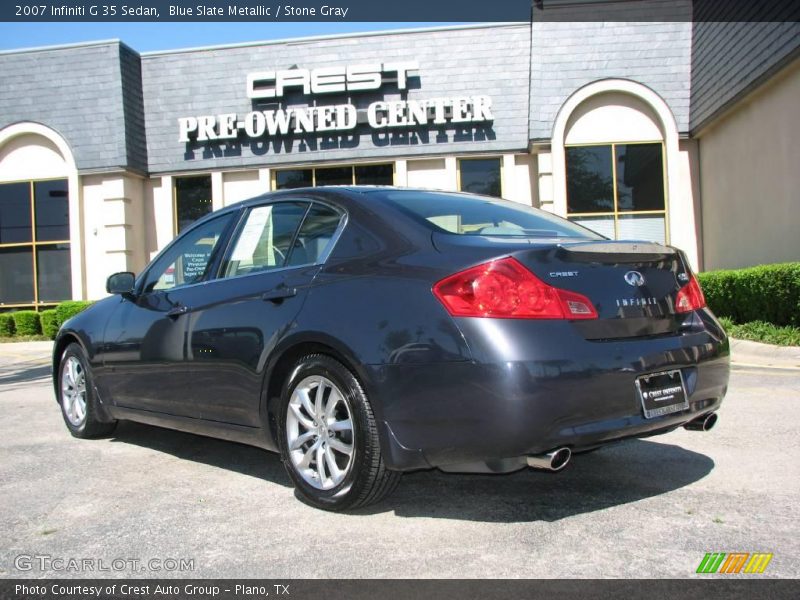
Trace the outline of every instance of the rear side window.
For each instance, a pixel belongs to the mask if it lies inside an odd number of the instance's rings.
[[[341,215],[336,211],[326,206],[314,203],[309,211],[301,227],[289,258],[288,266],[296,266],[320,262],[329,250],[333,242],[333,237],[340,223]]]
[[[596,239],[604,239],[594,232],[544,211],[507,201],[487,197],[433,192],[402,191],[386,192],[384,197],[405,212],[437,229],[451,234],[502,237],[562,237]]]
[[[249,212],[239,232],[230,255],[223,269],[223,277],[230,277],[285,267],[295,234],[308,208],[308,202],[284,202],[270,205],[254,207]]]

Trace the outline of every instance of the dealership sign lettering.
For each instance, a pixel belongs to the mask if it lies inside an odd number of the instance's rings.
[[[440,126],[454,123],[493,122],[491,97],[484,95],[433,98],[420,100],[375,101],[360,110],[350,103],[256,110],[244,114],[232,113],[183,117],[178,119],[180,142],[236,139],[242,134],[250,138],[254,138],[354,130],[360,123],[365,123],[373,130],[416,127],[429,125]],[[408,90],[408,78],[413,76],[419,67],[416,62],[403,62],[313,69],[292,69],[250,73],[247,78],[247,95],[252,101],[278,100],[291,93],[300,93],[306,96],[378,90],[387,83],[395,83],[398,90]]]

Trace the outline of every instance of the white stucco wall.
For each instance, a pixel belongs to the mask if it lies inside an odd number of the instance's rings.
[[[759,264],[800,260],[800,119],[797,114],[800,103],[800,59],[779,76],[744,100],[699,135],[699,162],[701,171],[702,223],[704,242],[704,270],[741,267]]]

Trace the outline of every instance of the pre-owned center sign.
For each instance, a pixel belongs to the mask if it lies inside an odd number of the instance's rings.
[[[359,111],[354,104],[334,104],[252,111],[244,114],[232,113],[183,117],[178,119],[180,142],[235,139],[242,135],[254,138],[353,130],[360,122],[366,122],[371,129],[408,128],[431,125],[440,126],[455,123],[489,122],[493,120],[491,97],[484,95],[474,95],[411,100],[376,101]],[[408,90],[408,79],[416,74],[419,68],[416,62],[354,65],[313,69],[298,68],[251,73],[247,77],[247,96],[253,101],[278,100],[288,93],[298,93],[309,96],[335,93],[340,94],[377,90],[389,83],[395,83],[398,90]]]

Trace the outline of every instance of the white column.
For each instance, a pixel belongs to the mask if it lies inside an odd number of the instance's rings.
[[[454,191],[458,190],[458,171],[457,158],[453,156],[445,157],[445,180],[442,184],[442,188],[446,190],[450,190]]]
[[[218,210],[225,206],[224,197],[223,174],[221,171],[211,172],[212,196],[212,210]]]
[[[159,251],[167,245],[174,237],[174,222],[175,216],[174,212],[173,189],[173,176],[161,176],[161,186],[154,188],[153,208],[156,233],[156,239],[157,251]]]
[[[408,171],[407,167],[408,165],[407,160],[403,159],[395,160],[394,173],[394,185],[400,187],[408,187]]]

